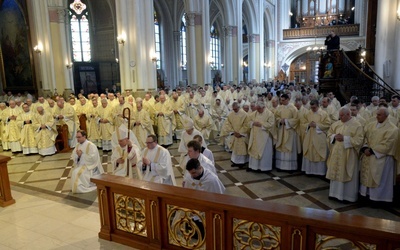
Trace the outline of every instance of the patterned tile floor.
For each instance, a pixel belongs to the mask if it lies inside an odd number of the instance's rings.
[[[391,220],[400,221],[400,201],[399,192],[396,192],[395,202],[378,208],[367,203],[351,203],[347,204],[328,199],[329,181],[321,177],[307,176],[300,172],[291,173],[272,171],[268,173],[248,172],[244,169],[231,167],[230,154],[217,145],[208,146],[214,153],[218,175],[225,186],[227,195],[239,196],[258,200],[326,210],[332,210],[344,213],[363,215]],[[70,153],[60,153],[52,156],[42,157],[38,155],[24,156],[20,154],[14,155],[9,152],[2,152],[3,155],[11,156],[12,160],[8,164],[9,174],[13,189],[43,198],[61,202],[67,202],[79,207],[84,207],[95,212],[97,211],[97,201],[96,192],[75,195],[71,193],[70,175],[73,163],[70,159]],[[177,150],[177,144],[173,144],[169,149],[173,158],[174,169],[178,186],[182,183],[182,170],[178,164],[179,154]],[[112,170],[110,162],[111,152],[101,152],[103,166],[108,173]]]

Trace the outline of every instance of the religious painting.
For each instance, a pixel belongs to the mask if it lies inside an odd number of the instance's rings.
[[[29,36],[29,31],[25,13],[23,10],[24,6],[26,9],[25,1],[19,0],[2,0],[0,3],[0,38],[2,55],[0,58],[0,70],[2,85],[3,89],[18,89],[25,90],[32,89],[34,85],[33,69],[31,62]]]
[[[76,95],[78,93],[82,93],[86,96],[91,93],[99,93],[101,84],[100,85],[99,72],[99,65],[96,63],[75,62],[74,66],[75,71],[74,76],[74,82]]]
[[[322,60],[324,64],[323,73],[323,78],[333,78],[334,76],[334,71],[333,58],[329,56],[324,58]]]

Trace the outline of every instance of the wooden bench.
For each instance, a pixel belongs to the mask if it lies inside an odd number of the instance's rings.
[[[86,131],[87,133],[87,125],[86,127],[87,118],[85,114],[83,114],[79,115],[79,117],[80,129]]]
[[[67,152],[71,150],[71,149],[68,144],[68,134],[69,134],[68,130],[68,126],[65,124],[63,125],[57,125],[57,130],[58,134],[55,141],[55,146],[57,150],[57,152]]]

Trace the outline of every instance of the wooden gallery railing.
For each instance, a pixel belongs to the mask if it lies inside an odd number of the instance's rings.
[[[360,26],[359,24],[349,24],[345,25],[324,26],[306,27],[287,29],[283,29],[283,40],[291,39],[312,38],[321,37],[325,37],[333,30],[337,35],[342,36],[359,36],[359,32]]]
[[[141,249],[301,249],[305,250],[314,249],[400,249],[400,222],[339,213],[308,208],[297,207],[199,191],[135,180],[105,174],[91,180],[97,184],[101,226],[99,237],[106,240],[113,241]]]

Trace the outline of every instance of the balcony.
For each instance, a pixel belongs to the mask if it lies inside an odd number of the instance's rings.
[[[296,39],[322,37],[326,37],[333,30],[337,35],[341,36],[359,36],[360,24],[347,24],[345,25],[324,26],[308,27],[297,28],[289,29],[283,29],[283,40]]]

